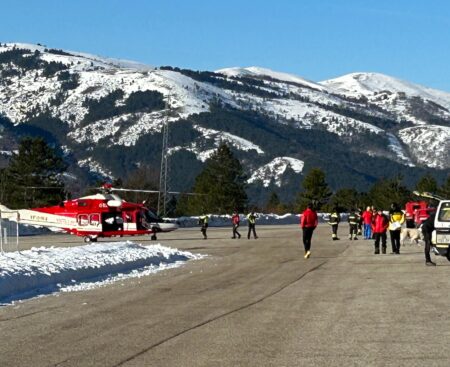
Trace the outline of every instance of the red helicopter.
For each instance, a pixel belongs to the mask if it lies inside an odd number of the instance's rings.
[[[100,193],[62,202],[56,206],[27,209],[11,210],[0,204],[0,217],[25,224],[59,229],[71,234],[83,237],[85,242],[96,242],[98,238],[118,236],[130,236],[151,234],[151,240],[156,240],[157,232],[169,232],[178,229],[178,224],[169,222],[160,218],[151,210],[143,204],[127,202],[112,192],[115,191],[136,191],[150,193],[158,193],[158,191],[140,190],[114,189],[110,184],[104,184]]]

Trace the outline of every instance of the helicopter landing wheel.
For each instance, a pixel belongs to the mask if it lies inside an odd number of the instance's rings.
[[[86,236],[85,238],[84,236],[84,242],[87,243],[93,242],[97,242],[97,237]]]
[[[155,235],[154,233],[151,237],[152,242],[153,241],[156,241],[157,239],[156,233]]]

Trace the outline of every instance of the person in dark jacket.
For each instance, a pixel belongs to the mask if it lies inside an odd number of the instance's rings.
[[[338,210],[337,206],[330,215],[330,217],[328,223],[330,226],[331,224],[332,234],[332,240],[339,240],[337,233],[339,222],[340,224],[340,215],[338,211]]]
[[[356,213],[358,216],[358,230],[357,234],[359,235],[362,235],[363,233],[363,221],[362,216],[363,210],[362,208],[358,208],[356,212]]]
[[[426,265],[429,266],[436,266],[436,263],[432,261],[430,255],[431,243],[431,239],[432,233],[435,229],[434,225],[436,213],[433,213],[422,223],[420,228],[421,228],[425,243],[425,247],[424,250]]]
[[[380,254],[380,239],[382,246],[382,253],[386,255],[386,246],[387,238],[386,234],[389,224],[389,220],[386,215],[384,215],[382,210],[378,209],[372,220],[372,231],[374,236],[375,242],[374,244],[375,248],[375,254]]]
[[[356,237],[357,235],[360,218],[357,212],[353,209],[352,209],[348,217],[349,229],[349,239],[352,240],[357,240],[358,238]]]
[[[318,219],[317,214],[314,210],[312,204],[308,204],[307,209],[302,213],[300,223],[303,233],[303,242],[305,253],[303,258],[308,259],[311,254],[310,248],[311,249],[312,236],[314,231],[318,224]]]

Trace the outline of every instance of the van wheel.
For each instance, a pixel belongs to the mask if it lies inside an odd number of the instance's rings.
[[[446,257],[449,262],[450,260],[450,245],[447,250]]]

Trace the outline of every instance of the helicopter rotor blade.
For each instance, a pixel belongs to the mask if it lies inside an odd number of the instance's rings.
[[[155,193],[159,193],[162,191],[156,190],[148,190],[132,189],[114,188],[109,189],[112,191],[125,192],[133,192],[150,193],[157,194]],[[176,195],[202,195],[204,194],[191,193],[179,192],[171,191],[166,192],[169,194]]]

